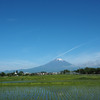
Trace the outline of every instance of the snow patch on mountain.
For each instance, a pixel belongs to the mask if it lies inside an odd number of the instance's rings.
[[[59,58],[57,58],[56,61],[65,61],[63,59]]]

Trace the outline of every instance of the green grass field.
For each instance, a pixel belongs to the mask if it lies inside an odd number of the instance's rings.
[[[32,86],[30,85],[88,85],[86,86],[93,85],[100,85],[100,75],[46,75],[42,76],[18,76],[6,77],[8,76],[4,77],[0,77],[0,86],[9,86],[7,85],[14,86],[12,85],[16,86],[14,85],[19,86],[28,85]],[[21,82],[18,82],[19,81]]]
[[[0,77],[0,100],[67,100],[100,100],[100,75],[46,75],[42,76],[20,76],[4,77]]]

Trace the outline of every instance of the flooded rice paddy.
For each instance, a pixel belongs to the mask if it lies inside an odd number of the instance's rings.
[[[100,87],[98,86],[4,86],[0,87],[0,100],[100,100]]]

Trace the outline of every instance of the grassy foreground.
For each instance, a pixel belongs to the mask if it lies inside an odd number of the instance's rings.
[[[0,77],[0,86],[24,86],[29,85],[27,86],[36,85],[85,85],[89,86],[91,85],[100,86],[100,75],[46,75],[42,76],[18,76],[6,77],[8,76],[4,77]]]

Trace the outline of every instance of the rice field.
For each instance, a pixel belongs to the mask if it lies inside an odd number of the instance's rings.
[[[100,87],[98,86],[65,86],[61,85],[63,86],[11,86],[7,87],[9,86],[4,86],[0,87],[0,100],[100,100]]]
[[[0,100],[100,100],[100,75],[48,75],[46,76],[29,76],[7,77],[0,77]]]

